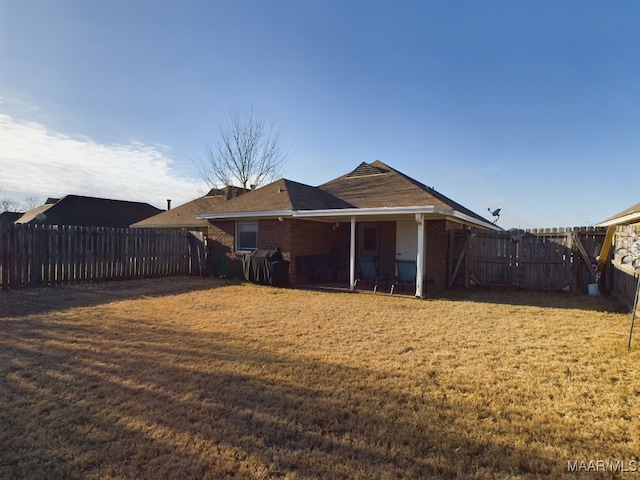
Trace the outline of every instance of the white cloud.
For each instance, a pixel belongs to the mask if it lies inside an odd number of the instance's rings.
[[[168,197],[177,205],[196,198],[205,188],[201,181],[178,174],[172,168],[173,161],[167,154],[167,148],[162,146],[150,146],[138,143],[107,145],[98,143],[89,138],[74,138],[49,130],[42,124],[30,121],[19,121],[8,115],[0,114],[0,195],[21,198],[34,195],[41,198],[56,197],[73,194],[147,202],[163,208]]]

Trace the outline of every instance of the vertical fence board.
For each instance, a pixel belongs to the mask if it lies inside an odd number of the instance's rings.
[[[587,290],[587,284],[593,281],[585,262],[593,263],[600,249],[607,230],[591,228],[578,229],[552,228],[527,231],[494,232],[482,231],[460,231],[449,234],[451,243],[449,265],[449,285],[507,286],[526,289],[549,290]],[[588,258],[584,259],[575,246],[580,241],[584,241]],[[460,268],[459,262],[461,258],[465,258],[465,269]]]
[[[163,232],[140,229],[115,229],[90,227],[4,224],[0,226],[0,285],[2,289],[15,289],[28,286],[49,285],[113,279],[183,274],[198,271],[191,267],[193,246],[189,232],[167,231]]]

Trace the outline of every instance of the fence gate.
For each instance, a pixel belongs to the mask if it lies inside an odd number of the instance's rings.
[[[587,290],[587,284],[592,283],[596,271],[593,264],[601,248],[606,230],[591,227],[576,229],[553,229],[499,232],[479,231],[451,231],[449,241],[449,287],[458,286],[494,286],[544,290]]]

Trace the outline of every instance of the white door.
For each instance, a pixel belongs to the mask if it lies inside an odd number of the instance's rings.
[[[411,260],[415,261],[417,256],[417,232],[418,226],[415,221],[411,220],[412,221],[400,221],[396,222],[396,259],[403,260]]]

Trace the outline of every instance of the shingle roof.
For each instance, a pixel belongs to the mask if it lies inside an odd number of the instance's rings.
[[[217,205],[242,194],[243,189],[235,187],[228,187],[223,189],[213,189],[204,196],[193,200],[170,210],[164,211],[158,214],[144,219],[131,225],[134,228],[156,228],[160,229],[169,228],[202,228],[208,225],[207,221],[196,217],[197,214],[209,211]]]
[[[396,170],[380,161],[375,160],[372,164],[364,163],[357,167],[354,171],[320,186],[319,188],[358,208],[404,207],[430,205],[446,209],[452,209],[487,223],[489,221],[435,190]]]
[[[41,205],[29,210],[23,214],[20,218],[15,221],[15,223],[30,223],[35,221],[37,216],[46,212],[50,208],[55,204],[48,200],[45,204]]]
[[[203,213],[210,214],[232,214],[236,213],[341,209],[350,208],[378,208],[431,206],[446,210],[454,210],[469,216],[483,223],[491,224],[491,222],[436,191],[379,161],[375,161],[370,164],[363,162],[352,171],[317,187],[310,186],[284,179],[279,180],[242,196],[219,205]]]
[[[141,220],[163,211],[146,203],[107,199],[74,195],[67,195],[54,204],[40,206],[25,213],[16,223],[38,223],[54,225],[93,226],[112,227],[119,227],[123,228]],[[44,218],[36,219],[37,213],[42,213]]]
[[[20,218],[23,214],[24,213],[6,211],[1,213],[0,214],[0,223],[13,223]]]
[[[317,210],[333,208],[344,208],[349,206],[344,202],[331,196],[317,187],[310,186],[286,179],[281,179],[267,185],[239,196],[202,213],[241,213],[250,212],[296,210]]]
[[[443,202],[437,201],[427,193],[426,186],[414,181],[378,161],[371,164],[362,164],[355,170],[322,185],[319,188],[357,208],[399,207],[403,206],[432,205],[443,207],[448,206]]]

